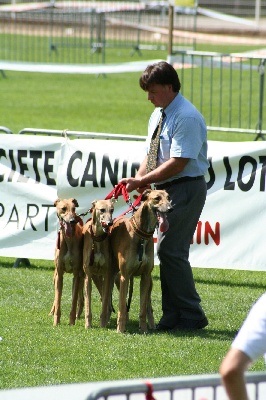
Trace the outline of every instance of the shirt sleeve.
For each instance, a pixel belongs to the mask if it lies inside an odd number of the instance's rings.
[[[199,120],[193,117],[186,117],[178,121],[175,127],[174,132],[172,139],[170,154],[171,157],[179,157],[186,158],[197,159],[199,153],[202,147],[202,133],[203,133],[201,124]]]
[[[253,361],[262,355],[265,355],[266,351],[266,293],[259,298],[259,299],[253,306],[250,311],[240,330],[232,344],[232,347],[242,351]]]

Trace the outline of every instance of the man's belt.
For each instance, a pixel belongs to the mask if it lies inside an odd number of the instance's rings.
[[[204,178],[204,176],[202,174],[201,176],[191,177],[187,176],[178,178],[171,181],[166,182],[161,184],[155,184],[156,189],[160,190],[168,188],[172,186],[173,185],[186,182],[193,181],[203,180]]]

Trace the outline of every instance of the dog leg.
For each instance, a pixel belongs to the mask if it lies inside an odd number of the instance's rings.
[[[79,291],[80,280],[78,275],[76,274],[75,274],[72,281],[72,302],[69,320],[69,325],[75,325],[76,317],[77,306]]]
[[[127,276],[127,278],[121,275],[120,280],[119,302],[119,308],[117,322],[117,332],[120,333],[124,333],[127,319],[127,306],[126,301],[128,290],[129,283],[129,279]]]
[[[50,315],[54,315],[55,307],[55,300],[54,300],[51,310],[49,314]],[[54,288],[55,290],[55,280],[57,272],[57,271],[55,268],[53,280]]]
[[[108,322],[109,322],[108,317],[109,312],[110,296],[110,292],[108,278],[105,276],[104,278],[103,289],[102,308],[100,318],[100,327],[105,328]]]
[[[89,268],[92,248],[92,242],[90,236],[86,230],[84,234],[83,255],[83,261],[84,283],[84,293],[85,315],[85,328],[91,328],[92,322],[91,303],[92,281],[92,276],[90,272],[90,266]]]
[[[102,310],[100,318],[100,326],[102,327],[106,327],[110,319],[111,314],[113,310],[112,301],[112,293],[114,285],[114,274],[111,266],[108,266],[107,271],[104,277],[103,286],[103,287]]]
[[[61,270],[59,274],[58,270],[55,277],[55,291],[54,310],[54,326],[58,325],[60,323],[61,313],[61,301],[63,285],[63,273]]]
[[[110,283],[110,292],[108,306],[108,315],[107,319],[109,323],[112,312],[113,313],[115,313],[115,310],[113,304],[113,291],[115,283],[115,278],[117,274],[117,272],[114,272],[114,269],[112,273],[111,272]],[[113,266],[112,267],[113,269]]]
[[[92,317],[91,302],[92,282],[91,274],[87,271],[86,275],[85,276],[84,286],[85,304],[85,328],[91,328],[92,324]]]
[[[80,273],[80,281],[79,288],[78,299],[77,308],[76,319],[79,319],[83,311],[84,307],[84,274],[82,273]]]
[[[147,326],[147,311],[149,302],[148,298],[151,285],[151,280],[150,275],[146,274],[142,274],[144,275],[141,275],[140,286],[140,308],[139,321],[139,325],[141,332],[145,333],[148,331]]]
[[[101,302],[103,302],[102,293],[104,292],[103,287],[103,277],[100,275],[92,275],[92,279],[100,295]],[[112,312],[115,312],[112,302],[112,292],[114,284],[113,282],[112,287],[109,300],[107,317],[107,321],[106,325],[109,322]],[[110,278],[113,279],[114,281],[114,278]]]
[[[154,318],[152,305],[151,298],[152,287],[153,285],[152,278],[150,275],[150,284],[148,293],[147,306],[147,313],[148,325],[150,329],[155,329],[155,323]]]

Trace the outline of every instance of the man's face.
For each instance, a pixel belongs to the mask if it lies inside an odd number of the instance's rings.
[[[147,92],[148,94],[148,100],[156,107],[160,107],[165,109],[172,101],[176,95],[176,94],[172,89],[172,85],[151,84]]]

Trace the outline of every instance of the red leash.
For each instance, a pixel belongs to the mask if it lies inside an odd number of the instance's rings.
[[[116,199],[121,195],[123,195],[124,199],[127,203],[130,201],[130,197],[126,189],[126,185],[121,183],[119,183],[119,184],[115,186],[113,190],[106,196],[105,200],[113,198]]]
[[[129,209],[125,211],[122,215],[124,215],[128,213],[132,210],[135,211],[137,206],[141,203],[141,199],[142,195],[140,194],[137,198],[134,203],[132,203],[129,195],[126,189],[126,185],[121,183],[119,183],[119,184],[115,186],[113,190],[107,195],[105,199],[110,199],[112,198],[116,200],[121,195],[123,195],[124,200],[130,205]]]

